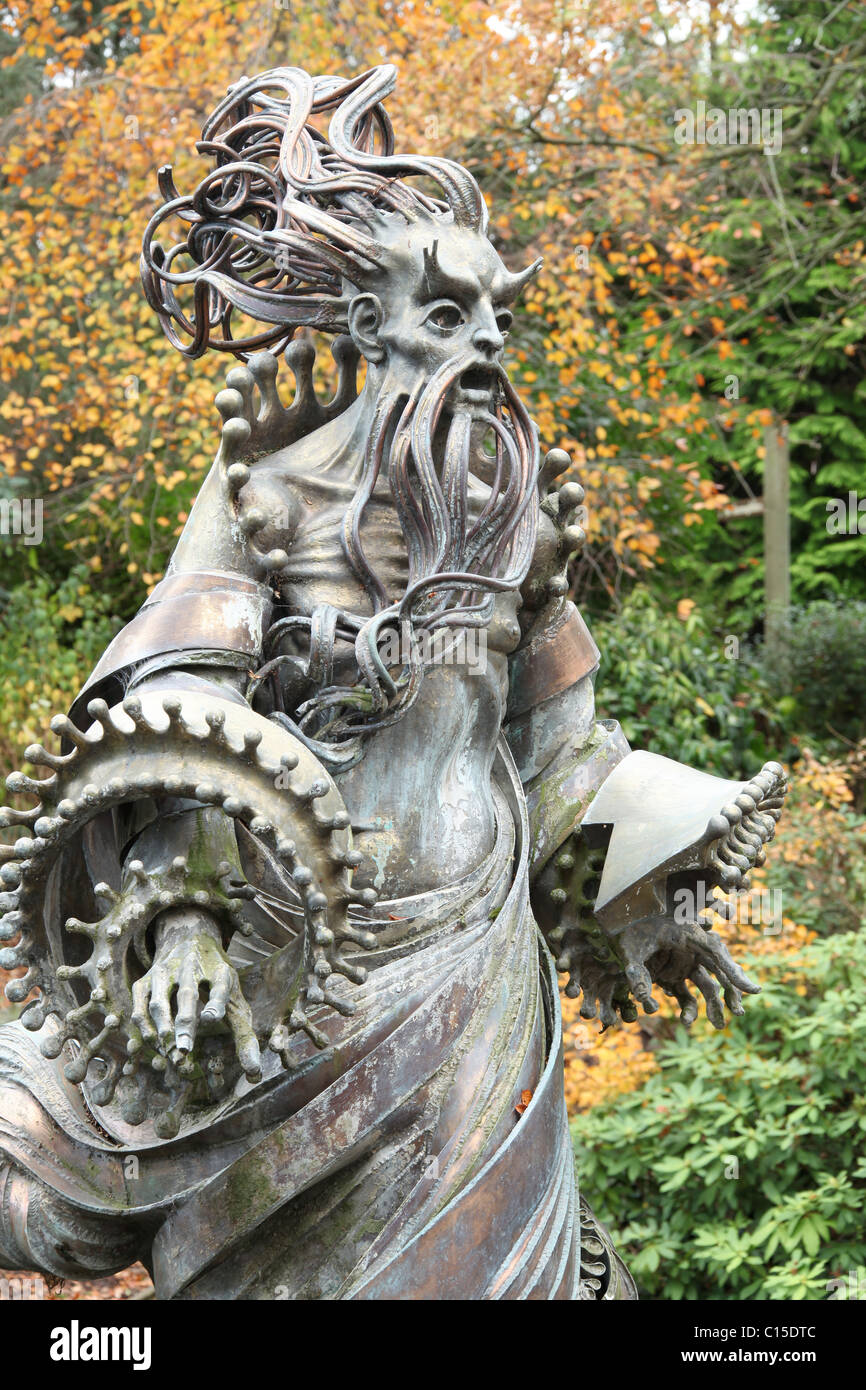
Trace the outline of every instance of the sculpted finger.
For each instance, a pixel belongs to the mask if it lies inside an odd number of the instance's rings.
[[[697,1018],[698,1010],[698,1001],[684,983],[677,983],[668,987],[667,992],[675,998],[680,1007],[680,1019],[686,1027],[691,1026]]]
[[[760,992],[760,987],[751,980],[732,958],[723,941],[715,932],[692,929],[690,936],[690,943],[702,961],[728,984],[732,985],[742,993],[755,994]]]
[[[741,992],[733,986],[726,985],[723,992],[725,1002],[731,1013],[736,1016],[742,1016],[746,1013],[743,1005]]]
[[[157,1042],[157,1034],[149,1013],[149,1006],[150,984],[149,976],[146,976],[132,984],[132,991],[133,1007],[132,1020],[139,1032],[143,1042],[152,1043]]]
[[[197,975],[192,961],[188,959],[184,962],[179,979],[176,999],[175,1042],[178,1049],[183,1052],[189,1052],[193,1050],[198,1021],[199,997]]]
[[[233,983],[233,973],[230,966],[223,964],[215,972],[211,982],[208,1000],[201,1012],[201,1021],[206,1022],[216,1021],[225,1017],[228,998]]]
[[[134,1016],[132,1016],[127,1029],[128,1036],[127,1047],[127,1053],[131,1056],[139,1052],[143,1046],[144,1040],[140,1027]]]
[[[716,982],[701,965],[692,971],[691,978],[702,994],[706,1002],[707,1017],[714,1028],[722,1030],[725,1026],[725,1021],[721,998]]]
[[[150,1001],[150,1015],[155,1026],[161,1042],[171,1037],[173,1029],[169,996],[170,984],[165,972],[156,967],[152,972],[151,978]]]
[[[243,996],[238,985],[232,992],[227,1005],[226,1014],[234,1039],[237,1057],[249,1081],[258,1081],[261,1077],[261,1054],[252,1023],[250,1008]]]
[[[652,996],[652,981],[648,971],[642,964],[631,963],[626,968],[625,973],[634,997],[641,1005],[646,1013],[653,1013],[657,1011],[659,1006]]]
[[[614,991],[616,986],[616,980],[609,977],[598,991],[599,1015],[603,1030],[617,1025],[617,1015],[613,1000]]]
[[[628,994],[620,986],[614,996],[613,1003],[618,1010],[622,1021],[626,1023],[635,1022],[638,1017],[638,1011],[636,1005]]]
[[[579,1016],[588,1020],[600,1017],[604,1026],[609,1026],[605,1021],[605,994],[606,986],[611,983],[604,968],[590,957],[582,963],[580,980],[583,998]]]

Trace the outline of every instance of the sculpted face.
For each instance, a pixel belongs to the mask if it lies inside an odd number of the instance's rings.
[[[467,362],[450,394],[450,406],[479,411],[491,409],[497,378],[493,365],[500,362],[512,315],[508,306],[519,287],[486,237],[468,229],[437,225],[424,219],[406,228],[390,243],[389,271],[376,292],[357,295],[349,310],[350,333],[370,363],[379,366],[383,386],[410,393],[451,359],[463,358]]]

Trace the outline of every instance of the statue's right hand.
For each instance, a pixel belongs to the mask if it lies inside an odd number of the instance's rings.
[[[132,987],[133,1006],[132,1023],[143,1043],[154,1045],[166,1055],[176,1052],[185,1056],[193,1051],[199,1024],[224,1020],[231,1032],[239,1061],[249,1081],[257,1081],[261,1075],[261,1056],[249,1006],[243,994],[238,975],[222,948],[219,926],[208,913],[199,909],[178,908],[165,912],[157,923],[157,947],[152,967]]]

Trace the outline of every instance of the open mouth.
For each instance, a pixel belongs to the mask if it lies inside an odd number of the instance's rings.
[[[480,396],[489,397],[493,390],[497,374],[492,368],[483,366],[475,366],[464,371],[459,378],[459,386],[461,391],[471,396]]]

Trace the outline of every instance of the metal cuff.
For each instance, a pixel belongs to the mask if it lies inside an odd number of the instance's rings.
[[[506,718],[511,719],[576,683],[598,667],[600,653],[577,608],[569,600],[557,599],[543,615],[539,631],[511,656],[509,664],[509,698]]]
[[[158,585],[137,615],[112,641],[88,680],[82,695],[106,678],[132,665],[167,653],[200,650],[224,651],[254,657],[260,652],[264,633],[272,610],[273,596],[269,587],[235,574],[218,572],[188,572],[169,576]]]

